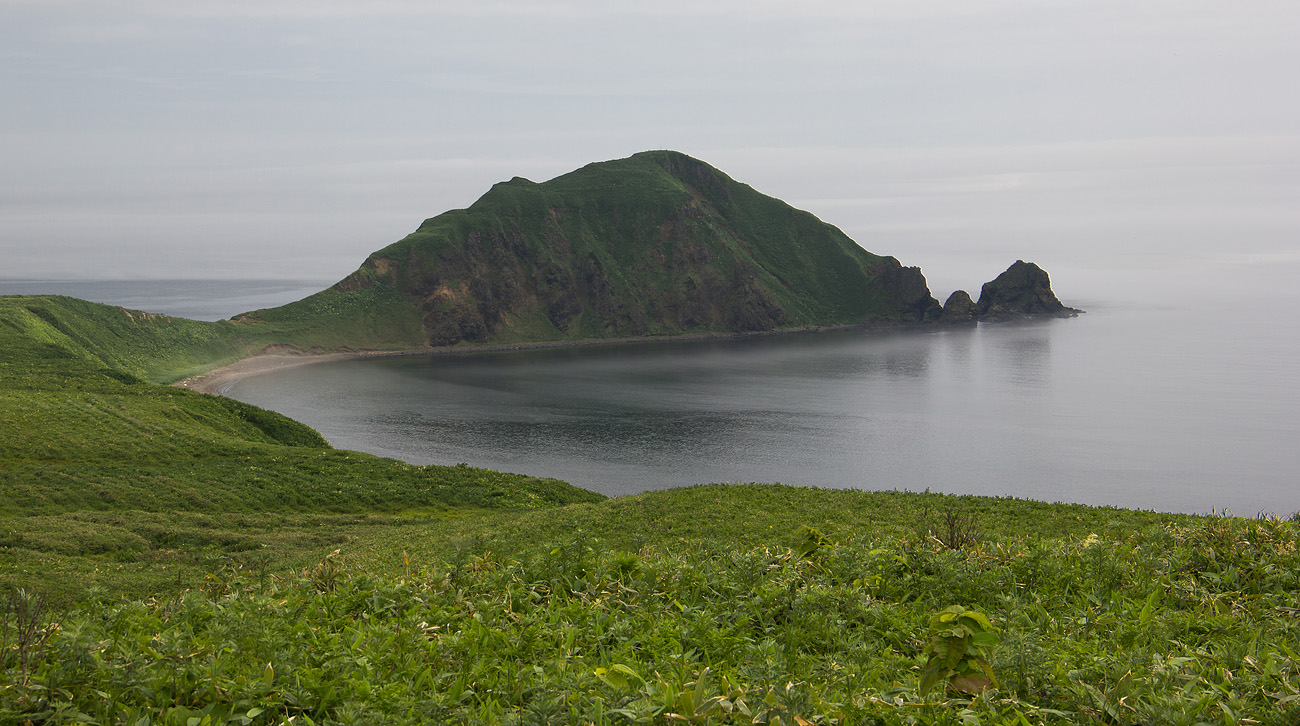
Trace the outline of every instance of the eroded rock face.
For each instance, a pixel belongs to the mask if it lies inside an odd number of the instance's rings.
[[[950,295],[943,305],[942,313],[940,317],[941,321],[954,323],[973,322],[975,318],[975,303],[965,290],[957,290]]]
[[[979,299],[974,308],[974,317],[981,319],[994,319],[1021,316],[1037,316],[1072,317],[1078,315],[1081,311],[1064,306],[1052,291],[1048,274],[1035,264],[1018,260],[994,280],[983,285]]]
[[[895,258],[885,258],[879,266],[877,278],[892,305],[893,311],[900,319],[911,322],[925,322],[937,320],[941,314],[941,308],[930,292],[926,280],[919,267],[903,267]]]

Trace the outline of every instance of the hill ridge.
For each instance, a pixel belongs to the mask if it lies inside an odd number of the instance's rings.
[[[833,225],[736,180],[708,164],[680,152],[661,150],[590,164],[540,183],[517,177],[495,184],[470,206],[427,218],[412,234],[371,254],[360,268],[317,298],[243,316],[243,320],[303,324],[328,308],[366,300],[365,309],[383,308],[403,323],[405,342],[423,348],[463,343],[506,343],[730,332],[751,332],[884,321],[936,319],[941,311],[918,268],[903,267],[897,259],[868,252]],[[336,321],[347,323],[348,314],[332,313]]]

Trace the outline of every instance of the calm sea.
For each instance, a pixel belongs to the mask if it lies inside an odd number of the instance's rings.
[[[236,382],[227,395],[288,414],[320,430],[334,445],[422,463],[458,463],[559,478],[612,496],[703,482],[759,482],[994,495],[1171,511],[1289,514],[1300,508],[1300,319],[1285,306],[1250,295],[1175,295],[1160,291],[1162,302],[1121,303],[1107,297],[1066,299],[1090,312],[1076,319],[914,331],[825,333],[719,341],[660,343],[329,363],[267,374]],[[170,283],[159,283],[159,304],[151,304],[146,287],[136,283],[132,307],[170,312],[193,308],[210,320],[274,302],[249,304],[253,297],[291,293],[222,283],[214,289],[227,297],[205,301],[191,283],[189,300]]]

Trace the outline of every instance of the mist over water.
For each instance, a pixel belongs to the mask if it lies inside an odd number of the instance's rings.
[[[335,445],[419,463],[457,463],[555,477],[613,496],[705,482],[768,482],[841,488],[929,490],[1173,511],[1289,514],[1300,507],[1300,388],[1293,371],[1300,348],[1300,325],[1244,295],[1212,300],[1174,297],[1160,305],[1067,299],[1090,312],[1076,319],[868,333],[854,331],[717,341],[682,342],[338,362],[244,378],[227,391],[233,397],[288,414],[318,429]]]

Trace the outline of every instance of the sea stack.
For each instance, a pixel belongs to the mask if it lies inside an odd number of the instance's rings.
[[[974,311],[976,317],[982,319],[994,319],[1027,316],[1075,317],[1082,311],[1064,306],[1052,290],[1048,273],[1035,264],[1018,260],[994,280],[984,284]]]
[[[983,320],[993,321],[1027,317],[1075,317],[1083,311],[1063,305],[1052,291],[1048,274],[1035,264],[1018,260],[994,280],[983,285],[978,303],[974,302],[966,291],[958,290],[951,294],[943,306],[939,321],[952,324],[973,323]]]

